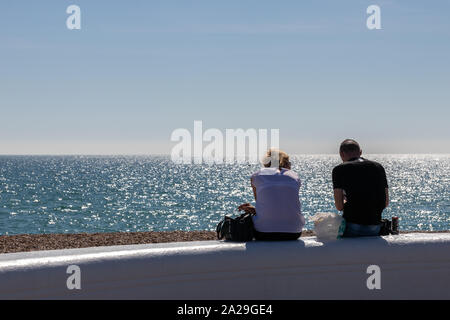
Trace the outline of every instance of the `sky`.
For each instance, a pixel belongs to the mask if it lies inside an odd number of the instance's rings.
[[[346,138],[357,139],[366,153],[450,153],[450,107],[450,1],[399,1],[197,0],[105,1],[65,0],[45,1],[1,0],[0,6],[0,154],[169,154],[175,143],[169,140],[174,129],[185,128],[192,132],[195,120],[202,121],[204,129],[280,129],[280,147],[293,154],[337,152],[339,143]],[[381,30],[368,30],[366,23],[368,6],[374,4],[381,8]],[[66,25],[68,5],[79,5],[81,12],[81,30],[69,30]]]

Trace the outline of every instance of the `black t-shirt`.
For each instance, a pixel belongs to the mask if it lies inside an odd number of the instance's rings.
[[[343,216],[348,222],[366,225],[372,225],[380,223],[382,211],[385,207],[386,199],[385,188],[388,187],[385,170],[379,163],[362,158],[356,158],[335,167],[332,172],[333,188],[344,189],[347,201],[344,205],[344,212]]]

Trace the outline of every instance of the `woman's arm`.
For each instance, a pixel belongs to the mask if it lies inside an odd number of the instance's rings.
[[[238,208],[239,211],[242,211],[242,209],[245,213],[256,214],[256,212],[255,207],[248,203],[247,203],[240,205]]]
[[[256,193],[256,188],[253,183],[252,178],[251,180],[251,185],[252,187],[255,200],[255,202],[257,198]]]
[[[256,214],[256,212],[255,207],[249,204],[250,203],[247,203],[240,205],[238,208],[239,211],[243,210],[244,211],[247,213]],[[253,183],[252,179],[251,178],[251,185],[252,187],[255,200],[255,202],[257,197],[256,194],[256,188]]]

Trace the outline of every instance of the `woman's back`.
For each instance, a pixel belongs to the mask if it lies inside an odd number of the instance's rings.
[[[252,183],[256,190],[256,214],[253,219],[255,229],[260,232],[272,232],[295,233],[301,232],[305,222],[303,215],[301,213],[301,206],[299,198],[299,190],[301,183],[297,174],[291,170],[274,168],[263,168],[251,176]]]

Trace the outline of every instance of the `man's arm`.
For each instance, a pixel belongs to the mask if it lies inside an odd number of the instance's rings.
[[[389,196],[389,190],[386,186],[385,191],[385,200],[386,198],[385,203],[385,208],[388,207],[390,201]]]
[[[338,166],[333,169],[332,174],[332,180],[333,184],[334,196],[335,206],[338,211],[343,211],[344,207],[345,200],[342,175],[342,166]]]
[[[344,207],[344,194],[343,189],[337,188],[335,188],[334,191],[334,196],[335,206],[338,211],[343,211]]]
[[[386,174],[384,167],[383,168],[380,164],[380,175],[381,183],[384,187],[385,189],[385,208],[388,207],[390,201],[389,196],[388,184]]]

